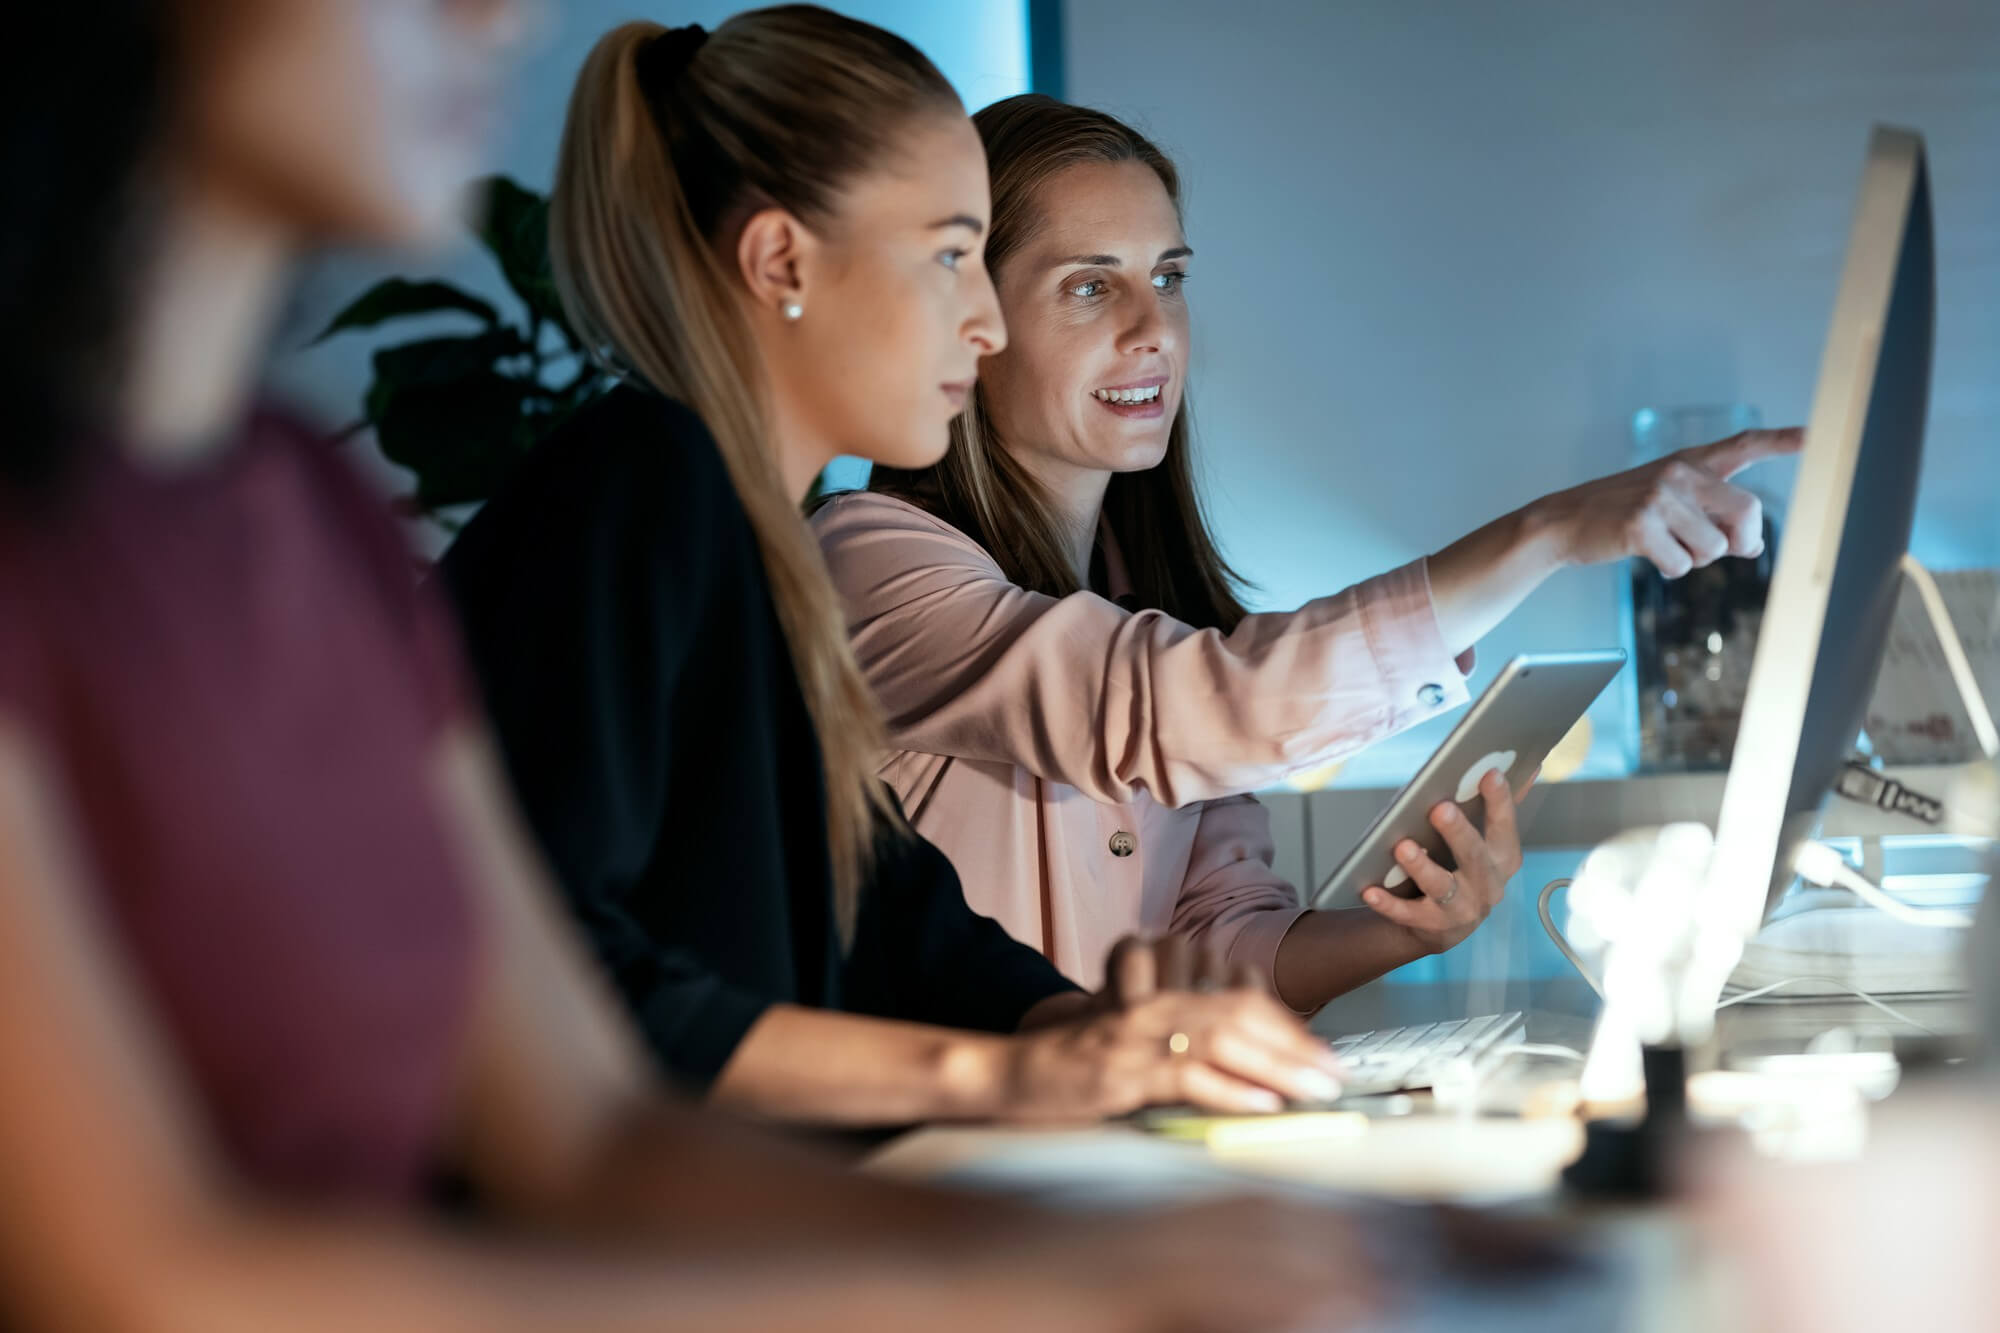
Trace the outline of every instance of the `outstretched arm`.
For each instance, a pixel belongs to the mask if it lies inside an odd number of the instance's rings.
[[[1751,430],[1722,441],[1680,451],[1664,459],[1542,498],[1475,531],[1430,558],[1431,589],[1441,635],[1455,649],[1468,648],[1493,629],[1553,573],[1564,567],[1606,563],[1629,557],[1647,558],[1668,578],[1678,578],[1727,556],[1755,556],[1763,552],[1762,507],[1756,496],[1729,481],[1752,463],[1798,452],[1803,442],[1802,430]]]

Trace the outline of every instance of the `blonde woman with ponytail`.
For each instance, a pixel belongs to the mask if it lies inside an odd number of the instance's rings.
[[[466,529],[444,562],[517,791],[600,958],[662,1065],[716,1103],[771,1118],[852,1126],[953,1118],[1092,1118],[1163,1100],[1251,1110],[1336,1094],[1338,1064],[1264,991],[1216,972],[1206,993],[1162,987],[1153,946],[1122,941],[1102,992],[1087,995],[967,904],[948,860],[911,832],[876,772],[886,740],[847,644],[844,619],[799,506],[814,476],[842,452],[914,468],[938,459],[983,358],[1006,340],[980,254],[989,205],[983,152],[949,84],[912,46],[881,30],[805,5],[739,15],[712,34],[635,22],[605,36],[584,65],[570,107],[551,206],[554,266],[568,316],[625,380],[558,430]]]

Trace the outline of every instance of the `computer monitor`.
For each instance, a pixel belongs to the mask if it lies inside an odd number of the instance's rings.
[[[1870,139],[1859,198],[1794,490],[1787,513],[1726,784],[1701,909],[1707,923],[1752,935],[1794,878],[1793,863],[1858,736],[1879,669],[1913,523],[1930,381],[1935,290],[1932,221],[1923,142],[1915,133],[1878,126]]]

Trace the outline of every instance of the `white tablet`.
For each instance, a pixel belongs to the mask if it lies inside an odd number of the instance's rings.
[[[1455,859],[1429,819],[1429,812],[1445,800],[1457,801],[1478,827],[1484,828],[1483,804],[1476,787],[1488,771],[1499,769],[1517,794],[1625,663],[1625,653],[1617,651],[1522,656],[1511,661],[1468,711],[1444,743],[1369,828],[1355,848],[1312,896],[1311,906],[1322,909],[1360,906],[1363,889],[1378,884],[1404,898],[1416,898],[1420,891],[1395,861],[1393,850],[1405,837],[1414,841],[1444,868],[1455,869]]]

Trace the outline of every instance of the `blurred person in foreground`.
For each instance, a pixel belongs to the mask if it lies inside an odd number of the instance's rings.
[[[1111,1226],[851,1176],[775,1139],[723,1124],[664,1093],[552,908],[467,700],[447,624],[418,589],[382,506],[321,442],[251,398],[258,348],[291,260],[314,242],[408,242],[445,229],[476,158],[515,8],[501,0],[108,0],[33,8],[21,74],[1,90],[0,166],[14,183],[0,240],[0,323],[13,427],[0,445],[0,1084],[0,1304],[10,1327],[92,1330],[842,1328],[1236,1329],[1335,1319],[1357,1298],[1351,1239],[1331,1214],[1238,1203]],[[446,1173],[470,1186],[476,1221],[448,1226],[428,1202]]]

